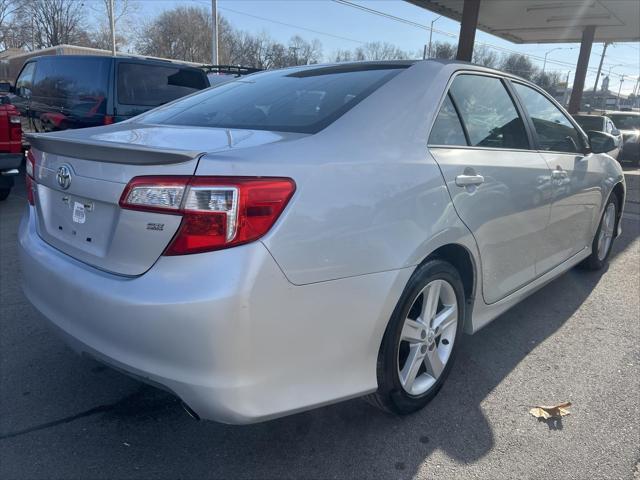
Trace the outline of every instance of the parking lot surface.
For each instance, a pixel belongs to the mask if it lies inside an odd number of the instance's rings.
[[[262,424],[238,427],[192,420],[171,395],[131,379],[67,349],[21,294],[16,235],[18,222],[26,201],[23,187],[16,188],[8,200],[0,204],[0,479],[86,478],[153,478],[305,478],[532,479],[630,479],[638,477],[640,450],[640,200],[638,170],[627,171],[631,197],[623,223],[624,235],[616,241],[608,270],[594,273],[574,269],[545,287],[474,336],[464,338],[458,361],[439,395],[424,411],[402,418],[386,415],[358,399]],[[540,422],[527,413],[532,405],[572,401],[571,414],[555,424]]]

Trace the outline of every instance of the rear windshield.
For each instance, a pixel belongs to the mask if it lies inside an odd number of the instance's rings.
[[[574,117],[577,123],[581,126],[583,130],[587,131],[591,130],[592,131],[603,131],[603,121],[601,117],[596,117],[594,116],[590,117],[584,116],[582,117]]]
[[[311,68],[258,73],[210,89],[144,115],[139,120],[144,123],[265,130],[304,133],[316,133],[330,124],[363,99],[400,72],[406,65],[358,65]]]
[[[103,101],[107,95],[108,89],[109,74],[111,66],[110,58],[94,58],[90,57],[82,58],[67,56],[51,56],[39,58],[37,62],[32,94],[41,97],[63,99],[92,99],[98,103]]]
[[[640,129],[640,115],[611,114],[609,116],[612,120],[617,128],[624,130],[629,130]]]
[[[118,98],[119,103],[125,105],[158,106],[203,89],[209,86],[206,76],[202,71],[192,68],[183,68],[175,66],[168,66],[121,62],[118,66],[117,78]]]

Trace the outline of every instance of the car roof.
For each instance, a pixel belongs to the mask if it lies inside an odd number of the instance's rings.
[[[184,68],[191,68],[200,70],[199,66],[190,65],[177,61],[168,60],[144,57],[120,55],[116,57],[104,55],[79,55],[75,54],[69,55],[65,54],[63,55],[41,55],[30,58],[24,63],[27,63],[37,61],[47,58],[61,58],[78,60],[89,59],[101,59],[109,61],[114,59],[139,62],[142,63],[158,65],[169,65]]]

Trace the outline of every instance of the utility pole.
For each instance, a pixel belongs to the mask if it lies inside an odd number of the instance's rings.
[[[108,11],[110,23],[111,43],[111,50],[112,56],[116,56],[116,47],[115,24],[114,1],[115,0],[109,0],[108,5]]]
[[[620,108],[620,99],[621,89],[624,79],[625,75],[623,74],[622,74],[620,79],[619,92],[618,90],[617,101],[617,105],[618,111]]]
[[[217,4],[217,0],[212,0],[212,64],[217,66],[218,62],[218,27]]]
[[[592,97],[594,101],[593,103],[595,103],[596,98],[596,94],[603,63],[605,56],[606,51],[609,44],[608,42],[604,42],[603,47],[603,51],[600,60],[598,68],[594,85],[593,89],[593,93]]]
[[[438,15],[438,17],[431,21],[428,49],[428,58],[431,58],[432,52],[432,39],[434,24],[437,21],[442,17]]]
[[[566,106],[567,104],[569,88],[569,79],[571,71],[570,69],[569,71],[567,71],[565,91],[563,97],[563,106]]]

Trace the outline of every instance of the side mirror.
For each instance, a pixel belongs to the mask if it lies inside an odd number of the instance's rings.
[[[615,149],[615,138],[611,135],[604,132],[598,131],[588,131],[587,134],[591,145],[591,149],[593,153],[605,153]]]

